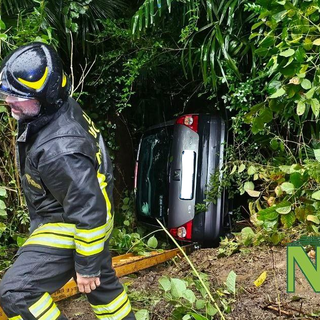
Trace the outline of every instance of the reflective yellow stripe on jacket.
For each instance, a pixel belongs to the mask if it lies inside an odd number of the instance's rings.
[[[81,254],[87,256],[93,255],[99,253],[103,251],[105,242],[109,237],[112,231],[113,227],[113,217],[104,225],[100,227],[91,230],[81,229],[76,228],[75,241],[76,251]]]
[[[103,251],[105,241],[109,238],[113,228],[113,216],[107,223],[102,226],[92,229],[80,229],[76,228],[75,224],[59,223],[49,223],[37,228],[23,245],[23,246],[30,245],[42,245],[56,248],[69,249],[75,249],[80,254],[87,256],[93,255]]]
[[[23,246],[30,245],[43,245],[57,248],[70,249],[75,249],[74,237],[75,231],[75,224],[59,223],[49,223],[39,227],[35,230],[24,244]]]

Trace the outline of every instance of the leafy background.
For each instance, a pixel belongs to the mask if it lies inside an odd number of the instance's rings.
[[[0,55],[1,59],[18,46],[33,41],[42,41],[53,45],[62,57],[66,71],[70,74],[73,86],[73,95],[90,115],[102,131],[113,159],[116,179],[115,199],[117,206],[118,227],[113,246],[120,253],[134,247],[137,253],[161,245],[154,240],[143,242],[144,234],[134,219],[133,178],[135,153],[141,133],[149,126],[188,112],[208,112],[222,115],[228,124],[229,138],[222,182],[213,176],[207,188],[207,201],[200,208],[216,199],[222,188],[227,188],[230,198],[235,197],[235,220],[245,220],[245,225],[236,225],[235,230],[238,243],[246,245],[257,245],[262,243],[285,244],[302,234],[319,235],[320,217],[320,155],[319,126],[320,102],[319,92],[320,8],[316,0],[207,0],[183,0],[108,1],[94,0],[79,1],[1,0],[0,5]],[[0,238],[4,256],[3,268],[10,264],[9,257],[24,240],[28,227],[28,216],[14,162],[15,124],[4,107],[0,107],[0,178]]]

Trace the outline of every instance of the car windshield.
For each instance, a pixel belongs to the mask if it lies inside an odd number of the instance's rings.
[[[173,133],[173,126],[167,126],[155,129],[154,129],[146,134],[143,138],[140,149],[138,169],[137,200],[137,202],[139,213],[145,216],[158,217],[164,217],[167,211],[168,205],[168,193],[169,187],[168,183],[169,175],[169,162]]]

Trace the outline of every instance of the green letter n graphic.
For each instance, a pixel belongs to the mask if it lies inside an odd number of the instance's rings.
[[[316,254],[315,265],[311,260],[302,246],[303,245],[314,244],[315,238],[304,238],[299,241],[292,243],[287,246],[287,292],[291,293],[295,292],[295,262],[297,264],[304,275],[313,289],[316,293],[320,293],[320,264],[319,253],[320,255],[319,239],[317,238]],[[307,240],[308,244],[304,242]]]

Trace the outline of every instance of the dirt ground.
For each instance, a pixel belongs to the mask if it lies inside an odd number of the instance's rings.
[[[218,249],[203,249],[193,252],[190,257],[198,271],[206,273],[209,277],[212,288],[222,287],[231,269],[237,274],[235,302],[231,305],[233,310],[227,315],[225,319],[244,320],[257,319],[261,320],[278,319],[320,319],[320,294],[315,293],[299,269],[296,273],[296,291],[293,295],[286,293],[286,248],[274,247],[275,248],[261,247],[247,249],[229,257],[217,258]],[[182,278],[190,275],[190,269],[184,259],[163,264],[147,270],[141,271],[134,275],[120,279],[128,286],[130,292],[136,297],[141,296],[141,301],[132,301],[133,309],[146,308],[151,312],[151,320],[173,319],[170,316],[171,308],[165,301],[161,300],[154,304],[149,303],[146,298],[159,293],[158,279],[164,275]],[[93,314],[87,301],[82,295],[59,303],[60,308],[70,320],[91,320],[96,319]],[[255,287],[254,282],[263,271],[267,271],[267,279],[259,288]]]

